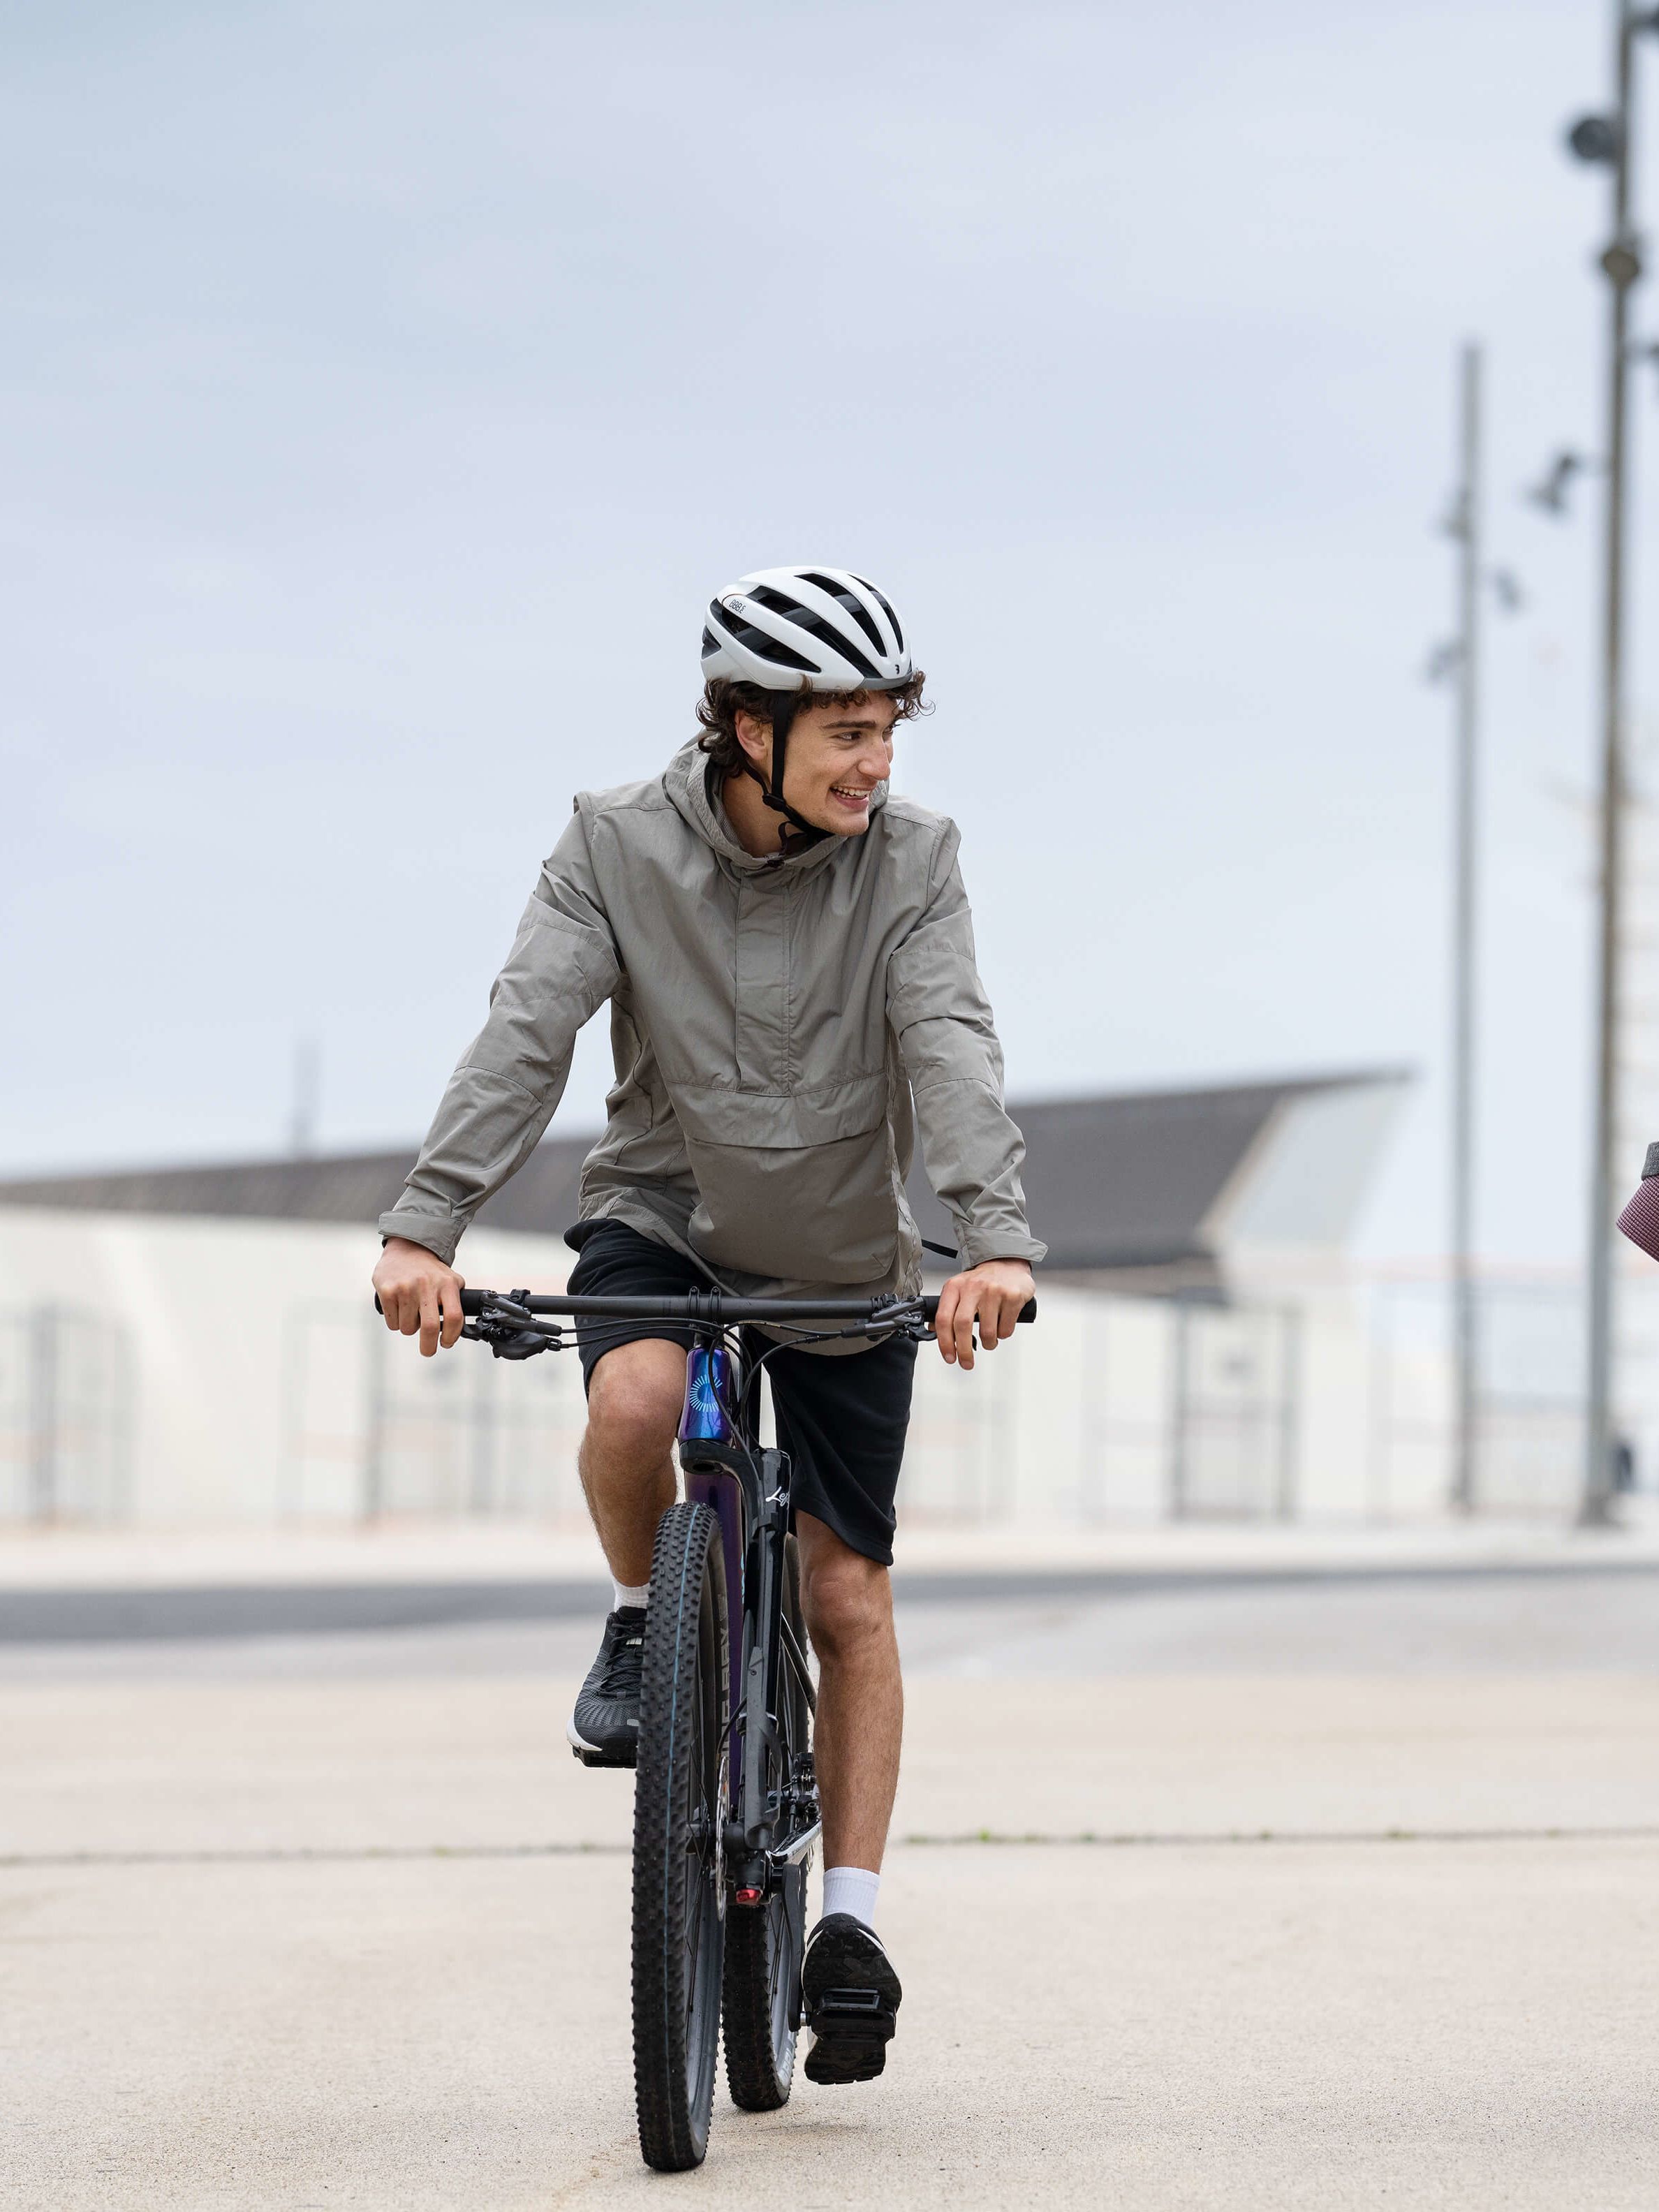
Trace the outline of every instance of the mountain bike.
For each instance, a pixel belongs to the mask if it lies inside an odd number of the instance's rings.
[[[676,1297],[533,1296],[526,1291],[464,1291],[465,1334],[511,1360],[574,1346],[574,1318],[620,1333],[647,1319],[690,1329],[678,1448],[684,1494],[657,1525],[642,1654],[643,1688],[636,1765],[633,1865],[632,1984],[635,2091],[640,2143],[647,2164],[663,2172],[695,2168],[706,2155],[720,2033],[732,2100],[744,2111],[778,2110],[789,2098],[800,2027],[807,1871],[822,1829],[811,1736],[816,1698],[802,1611],[787,1455],[759,1443],[759,1389],[767,1358],[786,1345],[931,1334],[936,1297],[822,1300],[742,1299],[713,1288]],[[825,2008],[864,2014],[873,1992],[829,1992]]]

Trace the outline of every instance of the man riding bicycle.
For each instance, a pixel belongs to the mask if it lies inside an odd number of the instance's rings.
[[[609,1000],[616,1072],[605,1131],[582,1170],[572,1294],[678,1296],[713,1283],[743,1297],[911,1295],[920,1288],[922,1246],[903,1194],[917,1127],[929,1181],[952,1217],[960,1266],[942,1291],[934,1331],[943,1358],[964,1368],[1012,1333],[1046,1248],[1029,1234],[1018,1174],[1024,1147],[1002,1103],[1000,1051],[978,975],[953,823],[888,791],[896,724],[921,711],[923,682],[886,596],[849,571],[806,567],[758,571],[719,593],[705,617],[700,733],[653,779],[574,799],[573,819],[543,869],[480,1034],[453,1074],[401,1200],[379,1223],[386,1244],[374,1278],[388,1322],[433,1352],[460,1334],[462,1280],[449,1263],[473,1213],[530,1157],[561,1098],[579,1028]],[[896,2011],[900,1985],[873,1928],[878,1881],[896,1783],[903,1704],[888,1572],[916,1346],[903,1338],[779,1349],[767,1361],[780,1444],[792,1455],[805,1618],[820,1665],[814,1750],[824,1829],[823,1914],[808,1945],[801,1985],[809,2026],[817,1990],[867,1987]],[[616,1589],[599,1653],[580,1694],[568,1734],[586,1764],[632,1765],[641,1694],[639,1656],[657,1521],[676,1496],[672,1452],[685,1382],[684,1331],[650,1322],[580,1336],[589,1412],[580,1475]],[[849,2062],[821,2032],[805,2061],[809,2079],[839,2081],[881,2071],[881,2053]]]

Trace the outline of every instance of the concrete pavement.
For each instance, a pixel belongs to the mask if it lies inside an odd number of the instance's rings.
[[[5,2164],[19,2204],[48,2212],[364,2208],[364,2212],[501,2212],[676,2200],[727,2207],[1191,2207],[1650,2208],[1654,2201],[1651,1961],[1657,1852],[1652,1844],[1190,1847],[1153,1850],[912,1849],[895,1855],[884,1905],[908,1988],[901,2039],[882,2082],[833,2092],[802,2081],[784,2114],[754,2119],[719,2100],[709,2161],[700,2174],[664,2182],[638,2165],[628,2061],[626,1867],[619,1858],[252,1865],[15,1873],[6,1880],[11,2063]]]
[[[1611,1677],[1177,1676],[1073,1681],[968,1681],[920,1676],[911,1680],[896,1836],[1179,1837],[1653,1830],[1659,1835],[1659,1679]],[[631,1778],[579,1768],[562,1740],[574,1681],[484,1677],[66,1684],[0,1690],[5,1784],[0,1859],[197,1851],[507,1850],[546,1844],[624,1848],[630,1832]]]
[[[1659,2201],[1652,2112],[1652,1960],[1659,1923],[1659,1666],[1603,1667],[1606,1586],[1572,1577],[1492,1602],[1400,1585],[1358,1595],[1298,1585],[1239,1598],[1150,1594],[1133,1607],[1017,1602],[911,1616],[908,1764],[881,1917],[908,1986],[902,2035],[884,2081],[848,2091],[800,2085],[784,2114],[755,2120],[720,2100],[708,2166],[667,2182],[640,2167],[633,2133],[627,2008],[628,1778],[578,1770],[557,1741],[588,1625],[40,1651],[0,1680],[0,1948],[9,2047],[0,2159],[20,2212],[426,2212],[625,2205],[667,2191],[707,2205],[1261,2207],[1638,2208]],[[1618,1580],[1632,1609],[1613,1642],[1639,1658],[1645,1581]]]

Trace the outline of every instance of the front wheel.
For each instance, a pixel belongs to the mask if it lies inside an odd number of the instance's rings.
[[[732,1905],[727,1915],[724,1983],[724,2027],[727,2083],[733,2102],[745,2111],[781,2109],[791,2094],[801,2014],[800,1981],[805,1943],[805,1892],[810,1856],[798,1865],[783,1869],[759,1905]],[[785,1790],[811,1787],[811,1720],[805,1685],[787,1656],[780,1665],[778,1747],[769,1764],[769,1781]],[[782,1611],[803,1658],[808,1644],[799,1601],[799,1556],[793,1535],[786,1540]]]
[[[707,1505],[681,1504],[665,1512],[657,1530],[642,1652],[642,1689],[635,1787],[632,1971],[635,2085],[640,2144],[645,2161],[658,2171],[681,2171],[700,2165],[706,2153],[716,2068],[723,1960],[723,1835],[728,1798],[727,1596],[719,1522]]]

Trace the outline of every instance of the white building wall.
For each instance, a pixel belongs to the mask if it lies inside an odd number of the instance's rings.
[[[374,1316],[368,1284],[378,1243],[368,1227],[0,1208],[0,1521],[40,1516],[167,1522],[335,1521],[371,1515],[519,1514],[575,1519],[582,1513],[574,1462],[584,1414],[579,1368],[571,1355],[505,1364],[470,1345],[427,1363]],[[1435,1285],[1349,1287],[1325,1258],[1267,1246],[1239,1258],[1231,1310],[1045,1287],[1040,1320],[963,1374],[922,1347],[901,1509],[920,1524],[1075,1526],[1158,1521],[1182,1505],[1194,1517],[1267,1517],[1285,1509],[1319,1521],[1416,1518],[1443,1510],[1449,1470],[1449,1376]],[[1495,1416],[1487,1476],[1494,1508],[1565,1511],[1577,1480],[1575,1414],[1559,1389],[1547,1406]],[[561,1289],[573,1259],[562,1240],[475,1229],[462,1253],[468,1279],[501,1288]],[[43,1453],[41,1375],[55,1376],[60,1433]],[[1565,1328],[1540,1306],[1534,1326],[1547,1350]],[[1529,1338],[1517,1356],[1524,1381],[1540,1364]]]
[[[369,1227],[14,1209],[0,1209],[0,1274],[16,1346],[21,1317],[46,1305],[104,1330],[128,1348],[128,1381],[124,1484],[130,1517],[152,1522],[270,1521],[294,1512],[355,1515],[362,1501],[352,1451],[362,1452],[373,1352],[383,1344],[401,1385],[441,1387],[462,1381],[458,1348],[455,1376],[417,1376],[423,1364],[412,1346],[390,1337],[373,1311],[369,1279],[380,1243]],[[465,1263],[470,1279],[502,1287],[561,1288],[572,1256],[561,1240],[478,1231],[468,1237]],[[295,1333],[308,1321],[325,1321],[326,1401],[308,1412],[341,1449],[336,1480],[295,1464]],[[27,1380],[8,1394],[22,1415],[8,1441],[0,1508],[15,1518],[26,1506]],[[489,1369],[504,1364],[469,1346],[465,1356]]]

